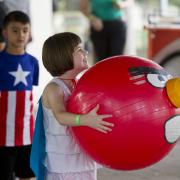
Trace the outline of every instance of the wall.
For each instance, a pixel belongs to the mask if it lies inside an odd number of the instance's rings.
[[[50,0],[30,0],[30,13],[32,25],[32,33],[33,41],[28,45],[27,50],[30,53],[36,57],[39,61],[40,69],[40,73],[39,86],[35,87],[34,90],[34,101],[36,106],[37,104],[37,102],[42,93],[43,89],[46,84],[50,79],[50,75],[47,73],[42,64],[42,57],[41,59],[42,53],[42,49],[43,43],[47,37],[48,38],[51,35],[53,31],[52,28],[52,1]]]

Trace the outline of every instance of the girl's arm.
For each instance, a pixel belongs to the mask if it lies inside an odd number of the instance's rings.
[[[92,109],[89,113],[82,115],[81,114],[78,118],[77,114],[70,113],[66,111],[64,104],[64,94],[62,90],[59,86],[54,83],[51,83],[45,92],[43,96],[45,95],[47,98],[49,109],[50,107],[55,117],[61,125],[72,126],[87,126],[102,132],[106,133],[109,131],[111,131],[111,129],[113,126],[113,124],[103,120],[105,118],[112,117],[112,115],[99,115],[98,116],[97,111],[99,107],[98,105]],[[77,122],[78,119],[78,124]]]

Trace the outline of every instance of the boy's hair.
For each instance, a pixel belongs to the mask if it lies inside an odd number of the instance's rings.
[[[63,74],[67,71],[73,69],[74,66],[73,61],[73,53],[76,46],[81,43],[81,40],[79,36],[73,33],[69,32],[65,32],[63,33],[59,33],[52,36],[47,39],[44,43],[42,52],[42,56],[43,64],[49,73],[53,76],[59,76]]]
[[[9,13],[5,16],[5,17],[3,21],[3,28],[6,28],[10,22],[19,22],[23,24],[30,24],[30,19],[28,15],[21,11],[13,11]]]

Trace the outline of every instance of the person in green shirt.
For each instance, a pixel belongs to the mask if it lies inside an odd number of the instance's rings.
[[[84,0],[80,0],[80,9],[85,16],[89,19],[91,27],[91,32],[90,37],[92,41],[94,48],[96,56],[96,61],[99,61],[112,56],[124,54],[123,53],[126,40],[126,22],[122,19],[123,13],[123,9],[130,5],[131,4],[133,0]]]

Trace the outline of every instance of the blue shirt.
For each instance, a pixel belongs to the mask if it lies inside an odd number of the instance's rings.
[[[5,51],[1,52],[0,53],[0,70],[1,74],[0,79],[0,90],[18,91],[27,90],[32,90],[32,86],[34,85],[38,85],[39,71],[39,67],[38,62],[36,58],[27,53],[25,53],[21,55],[12,55],[8,53]]]

